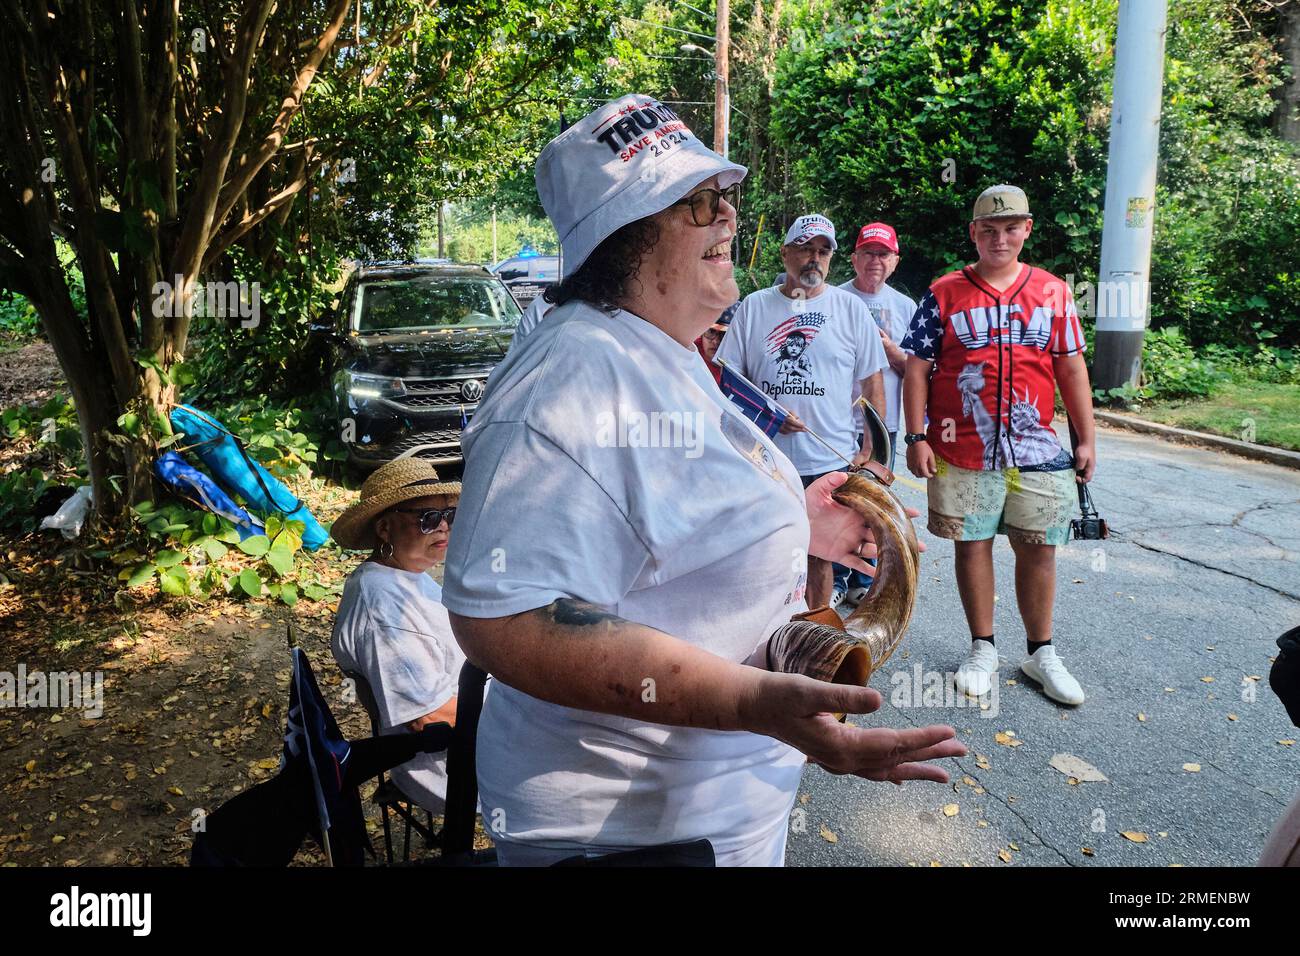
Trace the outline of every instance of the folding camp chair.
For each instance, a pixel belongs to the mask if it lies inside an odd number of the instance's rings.
[[[390,820],[390,812],[404,820],[403,852],[402,863],[410,863],[411,830],[415,830],[423,839],[426,847],[436,847],[439,835],[434,832],[433,814],[404,792],[397,783],[381,770],[376,777],[377,785],[372,800],[380,809],[387,863],[391,866],[395,861]],[[367,681],[360,673],[345,671],[345,676],[354,682],[358,697],[369,717],[372,735],[378,737],[382,731],[377,702]],[[423,823],[416,817],[421,811],[427,819]]]
[[[467,660],[459,675],[456,719],[448,752],[448,777],[446,806],[442,836],[442,864],[461,866],[496,865],[496,850],[475,850],[473,846],[478,800],[475,745],[485,686],[488,674]],[[579,855],[562,861],[556,866],[715,866],[713,847],[707,839],[686,843],[652,847],[611,854],[591,860]]]

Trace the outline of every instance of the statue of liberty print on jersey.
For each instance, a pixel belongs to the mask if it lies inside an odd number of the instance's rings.
[[[1013,392],[1005,426],[999,430],[996,420],[988,411],[981,396],[986,384],[985,362],[968,363],[957,376],[957,387],[961,395],[963,416],[971,420],[984,446],[983,465],[985,469],[1002,469],[1018,463],[1037,463],[1052,459],[1060,450],[1060,444],[1054,432],[1041,423],[1041,415],[1027,389],[1022,396]]]

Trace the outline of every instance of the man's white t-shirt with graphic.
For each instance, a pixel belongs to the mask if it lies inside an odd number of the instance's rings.
[[[859,449],[853,406],[861,381],[886,366],[884,351],[872,319],[862,301],[832,285],[813,298],[792,300],[776,287],[757,291],[743,300],[715,357],[730,364],[770,397],[797,416],[832,448],[805,432],[777,435],[774,442],[792,461],[801,475],[816,475],[846,466],[836,452],[850,460]]]
[[[574,301],[556,309],[498,369],[463,439],[467,464],[447,561],[444,600],[450,611],[473,618],[495,618],[544,607],[563,597],[585,601],[735,662],[743,662],[775,629],[803,610],[809,528],[800,477],[785,456],[721,394],[694,347],[684,347],[651,323],[621,310],[610,314]],[[783,743],[756,734],[667,726],[547,703],[498,680],[481,716],[477,762],[483,815],[495,838],[548,848],[640,847],[704,838],[713,842],[719,863],[777,865],[783,860],[784,836],[805,758]],[[674,673],[630,675],[627,694],[671,694]]]
[[[359,674],[366,680],[376,700],[383,735],[409,732],[405,725],[442,707],[456,694],[460,669],[466,659],[453,635],[439,585],[428,574],[404,571],[366,560],[346,580],[330,644],[336,661],[343,670]],[[421,754],[390,772],[402,791],[432,812],[441,812],[446,796],[446,754]]]
[[[886,283],[877,293],[867,293],[857,288],[851,279],[839,287],[857,296],[864,303],[878,327],[883,329],[895,344],[900,343],[916,310],[916,302]],[[883,374],[886,405],[885,421],[887,429],[892,432],[898,431],[901,411],[903,378],[888,365],[887,356]],[[862,410],[855,408],[857,426],[860,432],[864,425]]]

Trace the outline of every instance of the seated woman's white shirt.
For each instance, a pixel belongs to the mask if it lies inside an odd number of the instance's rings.
[[[803,609],[809,530],[801,482],[791,463],[722,396],[695,350],[684,348],[657,328],[625,312],[610,315],[575,302],[555,310],[498,368],[464,438],[467,467],[445,574],[444,604],[466,617],[499,617],[545,606],[562,597],[582,599],[739,663],[773,631]],[[747,733],[672,727],[567,708],[541,701],[497,681],[484,707],[478,739],[478,770],[483,814],[496,839],[550,847],[637,847],[698,838],[710,838],[721,862],[755,859],[756,842],[780,843],[800,778],[804,757],[781,742]],[[630,691],[649,699],[674,679],[672,672],[638,675]]]
[[[335,658],[342,670],[358,673],[368,682],[378,706],[382,734],[410,732],[405,725],[442,707],[456,694],[459,673],[465,658],[452,633],[440,586],[428,574],[402,571],[367,560],[351,573],[346,581],[330,644]],[[435,813],[442,811],[446,793],[446,754],[421,754],[390,772],[394,780],[408,796]]]

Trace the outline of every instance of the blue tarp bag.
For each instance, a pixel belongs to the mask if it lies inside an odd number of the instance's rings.
[[[232,522],[242,539],[264,532],[260,522],[232,500],[212,479],[189,464],[176,451],[167,451],[155,462],[154,471],[162,482],[177,496]]]
[[[219,422],[191,406],[179,405],[169,415],[173,428],[185,434],[186,442],[198,455],[217,481],[240,496],[255,511],[280,513],[287,518],[304,522],[303,547],[315,551],[328,540],[329,534],[316,520],[307,507],[294,496],[278,479],[246,453],[241,441]]]

